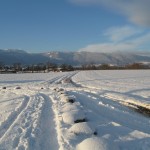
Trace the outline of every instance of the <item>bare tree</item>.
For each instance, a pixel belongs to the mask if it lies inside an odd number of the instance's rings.
[[[1,60],[0,62],[0,70],[1,70],[4,68],[4,64]]]
[[[13,66],[15,71],[17,72],[22,70],[21,63],[14,63]]]

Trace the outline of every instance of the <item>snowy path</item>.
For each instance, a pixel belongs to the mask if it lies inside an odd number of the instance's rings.
[[[54,120],[54,113],[52,109],[52,103],[48,96],[43,94],[41,94],[44,98],[45,99],[45,103],[43,109],[43,111],[41,117],[41,122],[40,126],[42,131],[41,132],[42,134],[40,138],[40,149],[49,150],[50,148],[54,150],[58,150],[59,148],[59,146],[57,140],[57,135],[55,129],[55,125],[56,127]]]
[[[1,125],[0,140],[0,149],[27,149],[31,150],[35,149],[39,150],[44,148],[46,150],[50,147],[57,150],[58,148],[57,140],[55,130],[55,124],[53,118],[54,118],[52,108],[49,97],[43,94],[35,94],[37,95],[30,96],[30,98],[26,96],[21,105],[16,111],[12,113],[6,121]]]
[[[16,103],[18,97],[16,96],[23,97],[18,103],[16,107],[8,112],[8,114],[0,126],[0,149],[4,149],[10,150],[11,149],[17,150],[15,149],[21,150],[25,149],[32,150],[37,149],[35,150],[40,150],[44,148],[45,150],[50,148],[50,147],[55,150],[59,149],[58,148],[57,137],[55,130],[54,113],[53,115],[52,105],[51,101],[47,95],[40,93],[39,92],[41,84],[42,83],[38,84],[40,83],[34,85],[28,84],[29,86],[26,85],[26,82],[23,86],[19,86],[22,88],[17,90],[14,88],[17,87],[18,83],[17,84],[9,86],[6,87],[10,89],[8,90],[3,90],[2,92],[6,100],[1,101],[2,105],[4,103],[9,103],[4,105],[11,107]],[[15,98],[9,101],[9,94],[7,97],[5,96],[11,92],[10,96],[15,95]],[[51,79],[54,80],[61,78],[59,77],[55,78],[57,79]],[[3,114],[2,112],[1,117]],[[28,95],[23,95],[26,94]]]
[[[150,72],[146,72],[145,74],[138,72],[133,72],[132,75],[127,72],[120,78],[122,72],[112,72],[113,77],[106,72],[94,72],[77,72],[42,74],[11,75],[5,76],[0,83],[1,88],[0,93],[0,150],[50,150],[75,150],[78,146],[78,150],[84,150],[84,146],[88,144],[88,139],[98,141],[97,146],[100,141],[101,146],[107,145],[106,147],[115,146],[114,150],[148,150],[150,146],[150,124],[149,117],[137,112],[129,106],[130,103],[135,104],[149,109],[150,87],[150,80],[149,76]],[[14,80],[10,81],[12,77]],[[131,107],[138,107],[134,105]],[[102,148],[108,150],[109,148]]]

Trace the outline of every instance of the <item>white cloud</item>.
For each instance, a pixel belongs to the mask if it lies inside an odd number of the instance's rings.
[[[150,42],[150,31],[144,31],[142,28],[133,26],[124,26],[122,27],[117,27],[111,28],[106,31],[105,31],[103,35],[106,40],[106,42],[102,43],[92,44],[80,49],[79,51],[90,51],[103,52],[124,51],[146,50],[148,50],[149,47],[150,48],[149,40]],[[137,25],[139,25],[143,27],[150,27],[150,16],[149,18],[150,11],[150,7],[149,9],[150,4],[150,0],[67,0],[69,1],[76,4],[85,5],[90,5],[88,6],[94,5],[98,5],[109,8],[110,10],[115,11],[127,17],[129,21]]]
[[[135,50],[136,46],[134,44],[130,43],[122,43],[118,44],[110,43],[104,43],[100,44],[97,44],[89,45],[84,48],[81,48],[79,51],[95,52],[100,52],[107,53],[119,51],[128,51],[132,50],[131,51]]]
[[[142,30],[141,29],[130,26],[124,26],[122,27],[114,27],[107,30],[104,34],[105,36],[109,37],[111,41],[116,42],[118,42],[129,38],[138,34],[142,33],[144,31]]]
[[[149,8],[150,4],[150,0],[69,0],[70,2],[78,4],[87,5],[92,5],[90,4],[97,5],[102,5],[109,8],[114,10],[128,17],[129,21],[130,21],[136,24],[144,26],[150,26],[150,16],[149,18],[150,10]]]
[[[144,26],[148,26],[149,28],[150,24],[150,16],[149,18],[150,11],[149,7],[150,5],[150,1],[148,0],[131,0],[129,1],[125,2],[127,3],[120,2],[118,6],[118,8],[122,10],[122,13],[126,15],[129,19],[132,22],[139,25]]]
[[[107,42],[95,44],[89,45],[85,47],[80,49],[79,51],[83,51],[100,52],[108,52],[123,51],[127,51],[144,50],[140,48],[146,48],[150,47],[149,40],[150,42],[150,32],[145,32],[145,31],[138,28],[138,29],[131,26],[126,26],[116,28],[118,27],[108,29],[104,34],[107,38]]]

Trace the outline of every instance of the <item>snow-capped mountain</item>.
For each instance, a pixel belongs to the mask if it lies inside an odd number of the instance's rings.
[[[11,50],[13,49],[6,50],[2,50],[1,48],[0,53],[0,62],[2,62],[5,64],[21,63],[22,64],[30,64],[45,63],[49,61],[49,62],[56,63],[60,64],[65,63],[73,65],[90,64],[88,63],[99,64],[105,63],[110,64],[122,65],[137,62],[150,62],[150,52],[144,53],[138,52],[131,52],[133,53],[126,52],[128,53],[122,52],[107,53],[89,52],[55,52],[35,53],[29,53],[25,51],[21,50]]]

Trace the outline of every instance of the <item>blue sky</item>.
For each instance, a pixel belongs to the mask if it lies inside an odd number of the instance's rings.
[[[0,49],[21,49],[26,50],[29,52],[57,51],[93,51],[102,52],[125,51],[150,51],[150,28],[150,18],[149,16],[150,12],[149,8],[150,4],[150,0],[126,0],[125,2],[121,0],[0,0]]]

